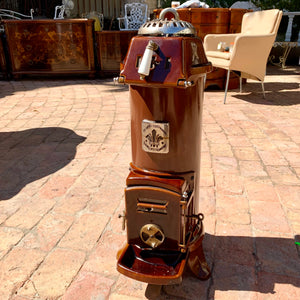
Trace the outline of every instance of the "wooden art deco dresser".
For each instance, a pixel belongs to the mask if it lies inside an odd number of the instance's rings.
[[[43,75],[41,74],[51,75],[86,74],[92,78],[95,74],[95,67],[93,43],[93,24],[94,20],[82,19],[72,19],[56,20],[48,19],[46,20],[7,20],[3,21],[5,29],[7,45],[10,63],[11,73],[14,79],[26,74],[35,75]]]

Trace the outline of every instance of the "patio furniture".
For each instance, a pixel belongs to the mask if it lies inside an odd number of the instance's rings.
[[[71,9],[72,11],[74,8],[74,2],[71,0],[62,0],[62,5],[59,6],[59,5],[55,7],[55,10],[54,19],[64,19],[64,15],[67,15],[65,16],[70,17],[71,13]]]
[[[9,72],[8,63],[6,58],[5,49],[4,51],[5,45],[4,46],[5,41],[4,34],[5,31],[3,23],[3,20],[10,19],[16,20],[27,19],[33,19],[33,15],[34,11],[33,9],[30,9],[30,13],[29,15],[25,15],[18,12],[6,9],[0,9],[0,76],[6,79],[9,78]]]
[[[59,75],[88,75],[90,78],[95,76],[94,46],[93,35],[93,26],[94,20],[80,19],[42,19],[38,20],[3,20],[6,38],[5,40],[8,52],[8,56],[11,66],[10,71],[13,78],[18,78],[23,75],[44,75],[48,76]]]
[[[65,5],[60,5],[62,6],[56,6],[55,9],[54,19],[64,19]]]
[[[137,3],[129,3],[125,4],[125,16],[121,18],[118,18],[119,22],[119,26],[120,30],[138,30],[142,24],[144,24],[147,20],[147,8],[148,8],[147,4]]]
[[[266,66],[269,54],[274,42],[282,16],[282,11],[275,9],[270,10],[251,12],[244,14],[242,22],[241,33],[233,34],[209,34],[204,37],[204,46],[208,60],[212,62],[213,66],[227,70],[227,77],[225,89],[224,104],[226,103],[226,98],[227,94],[230,71],[238,72],[240,79],[240,92],[242,89],[241,78],[249,78],[261,81],[262,85],[263,94],[265,98],[264,87],[264,79],[266,71]]]
[[[298,36],[298,40],[296,41],[291,41],[292,35],[292,30],[294,17],[300,15],[300,14],[299,10],[298,12],[283,12],[283,16],[287,16],[288,18],[288,24],[285,36],[285,40],[283,41],[275,41],[273,45],[274,48],[279,47],[283,48],[283,52],[281,56],[279,56],[279,62],[274,62],[275,55],[270,55],[269,60],[269,62],[273,64],[274,65],[280,66],[281,68],[285,68],[286,66],[285,64],[288,56],[292,48],[297,47],[300,43],[300,32],[299,30]],[[300,61],[299,59],[299,63],[300,65]]]
[[[99,65],[99,75],[103,76],[108,75],[118,75],[120,72],[120,65],[123,61],[125,57],[131,40],[137,33],[137,31],[113,31],[105,30],[103,31],[95,32],[95,43],[96,45],[95,50],[95,54],[97,57],[97,61]]]
[[[71,12],[74,8],[74,2],[71,0],[62,0],[62,5],[66,6],[65,7],[64,13],[65,13],[68,18],[71,16]]]
[[[0,9],[0,20],[3,19],[19,19],[17,20],[24,19],[33,19],[33,17],[34,9],[30,9],[30,15],[25,15],[15,11],[4,9]]]
[[[8,77],[8,68],[6,60],[6,58],[4,50],[3,41],[3,32],[0,32],[0,77],[7,79]]]
[[[30,9],[30,15],[25,15],[15,11],[4,9],[0,9],[0,32],[4,32],[4,27],[2,23],[1,24],[1,20],[10,19],[20,20],[23,19],[33,19],[33,17],[34,9]]]

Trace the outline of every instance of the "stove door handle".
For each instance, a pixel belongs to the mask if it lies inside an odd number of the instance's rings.
[[[154,42],[151,40],[150,40],[147,45],[144,53],[139,67],[138,72],[140,75],[140,79],[142,80],[147,76],[149,75],[150,71],[153,53],[155,51],[158,49],[158,45]]]

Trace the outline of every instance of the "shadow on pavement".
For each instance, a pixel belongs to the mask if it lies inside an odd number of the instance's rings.
[[[206,281],[201,281],[194,277],[190,270],[187,269],[184,274],[182,283],[178,285],[163,286],[161,297],[158,299],[213,299],[218,298],[218,291],[228,291],[227,300],[231,297],[235,299],[251,299],[250,292],[257,292],[263,294],[269,294],[276,298],[288,295],[290,290],[292,294],[296,289],[300,288],[300,246],[295,243],[300,243],[300,236],[296,236],[295,239],[263,237],[223,236],[217,236],[206,234],[204,243],[207,260],[212,270],[212,277]],[[278,294],[278,285],[282,284],[288,285],[284,287],[285,295]],[[238,295],[233,293],[237,291],[241,292]],[[295,287],[292,292],[291,286]],[[155,299],[148,296],[148,299]],[[279,288],[281,293],[283,288]]]
[[[18,193],[21,189],[29,183],[55,172],[70,163],[75,156],[76,152],[76,147],[85,140],[85,137],[79,136],[73,131],[69,129],[57,127],[50,127],[46,128],[39,128],[13,132],[0,132],[0,200],[8,200]]]
[[[230,94],[233,97],[250,103],[263,105],[284,106],[290,106],[300,104],[299,89],[299,84],[294,82],[267,82],[264,84],[265,90],[265,94],[266,98],[264,100],[262,90],[261,83],[257,82],[248,82],[243,85],[243,89],[241,94],[239,88],[231,90],[229,91],[234,93]],[[219,91],[220,104],[223,103],[224,91],[220,90]],[[208,89],[204,92],[216,92],[216,90],[213,90],[211,86],[211,89]],[[230,99],[227,99],[226,104],[230,104]]]
[[[12,95],[17,92],[35,91],[35,89],[48,88],[60,88],[58,87],[66,88],[69,86],[73,87],[77,85],[89,85],[89,87],[98,86],[96,85],[106,86],[112,89],[113,92],[122,92],[128,89],[127,85],[118,84],[114,84],[113,78],[97,79],[90,80],[92,79],[72,78],[65,77],[61,78],[25,78],[21,80],[15,81],[0,81],[0,99],[6,96]]]
[[[255,104],[275,106],[291,106],[300,104],[300,101],[299,92],[295,91],[284,91],[279,93],[271,90],[266,90],[266,97],[264,100],[261,90],[257,89],[254,92],[252,88],[251,90],[247,90],[245,89],[242,94],[238,93],[232,97],[237,98],[243,100],[243,101]],[[228,103],[230,102],[229,100]]]
[[[300,75],[300,72],[298,66],[288,66],[285,68],[283,68],[269,64],[267,67],[267,74],[268,76],[279,75]]]

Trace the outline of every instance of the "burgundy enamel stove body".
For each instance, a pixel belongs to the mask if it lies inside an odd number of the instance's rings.
[[[127,179],[125,192],[126,210],[123,217],[127,228],[127,244],[118,254],[117,268],[119,272],[131,278],[152,284],[164,285],[179,283],[187,263],[195,275],[202,279],[207,278],[210,273],[202,249],[202,242],[204,234],[199,204],[199,181],[203,90],[206,73],[211,71],[211,65],[206,59],[201,40],[195,36],[195,30],[191,24],[180,20],[175,10],[167,9],[160,14],[160,19],[147,22],[140,28],[138,36],[132,39],[120,76],[115,80],[119,83],[129,84],[130,90],[132,161]],[[163,16],[171,10],[176,19],[163,20]]]

